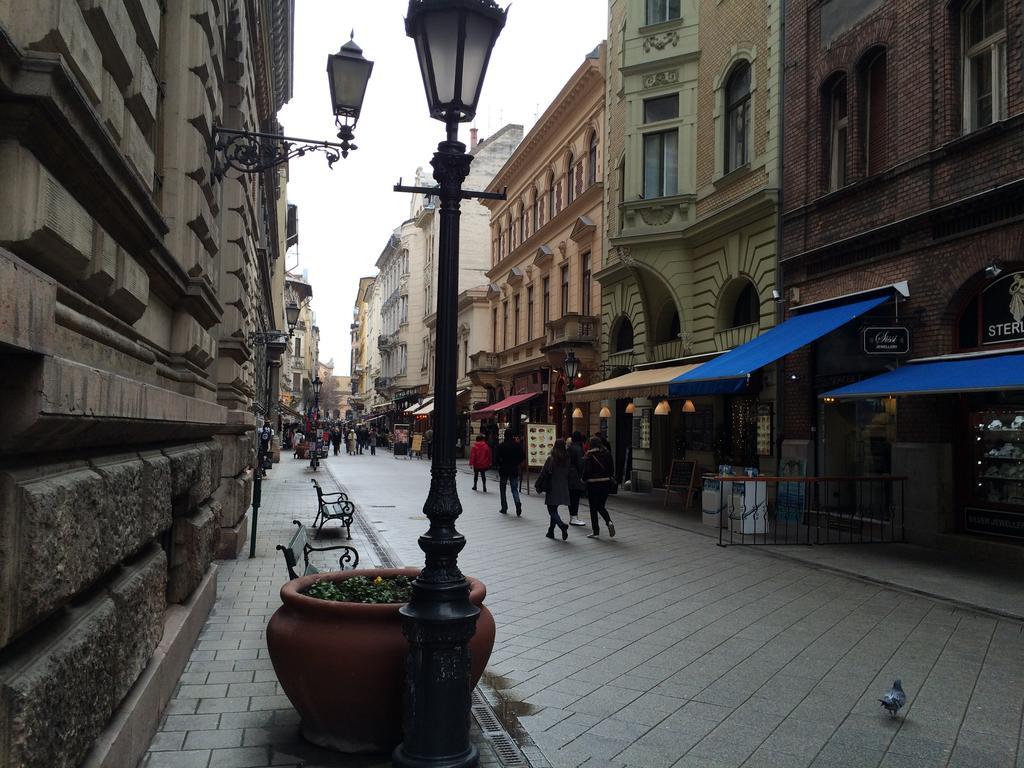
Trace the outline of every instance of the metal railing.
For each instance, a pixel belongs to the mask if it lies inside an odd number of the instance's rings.
[[[702,512],[705,522],[719,525],[719,545],[847,544],[897,542],[905,541],[905,477],[887,476],[845,477],[757,477],[710,475],[704,478]]]

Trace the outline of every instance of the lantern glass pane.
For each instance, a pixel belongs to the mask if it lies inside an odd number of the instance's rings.
[[[468,14],[466,21],[466,36],[463,63],[463,72],[461,96],[462,104],[474,111],[483,74],[493,42],[494,22],[478,14]]]
[[[332,97],[334,101],[335,114],[358,116],[364,96],[372,67],[372,62],[340,56],[330,56],[329,61],[331,69]]]
[[[459,55],[459,13],[452,11],[424,14],[422,34],[427,38],[434,77],[435,97],[437,101],[437,106],[449,104],[455,100],[456,63]]]

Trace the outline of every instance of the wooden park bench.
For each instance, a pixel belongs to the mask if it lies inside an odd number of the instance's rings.
[[[320,485],[316,479],[312,477],[311,481],[316,490],[318,501],[318,510],[312,526],[317,529],[317,536],[321,532],[324,525],[328,520],[340,520],[346,531],[347,539],[351,540],[351,527],[354,517],[355,505],[344,492],[324,493]]]
[[[321,572],[316,566],[310,563],[309,556],[311,552],[320,552],[336,550],[345,550],[339,560],[339,566],[341,570],[353,569],[358,567],[359,555],[356,549],[348,545],[337,545],[321,547],[314,547],[308,543],[307,528],[298,520],[292,522],[299,527],[287,545],[278,545],[277,549],[283,551],[290,579],[294,579],[301,575],[309,575]],[[300,575],[296,569],[301,556],[303,571]]]

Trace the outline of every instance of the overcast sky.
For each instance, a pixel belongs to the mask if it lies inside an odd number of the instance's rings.
[[[322,156],[315,154],[291,161],[288,201],[298,204],[300,244],[288,252],[287,267],[307,271],[314,290],[313,306],[321,333],[320,360],[334,359],[338,376],[349,373],[349,329],[359,277],[376,274],[374,265],[393,229],[409,216],[409,196],[391,191],[400,177],[411,184],[417,167],[429,168],[429,160],[444,135],[443,123],[429,119],[413,41],[404,34],[404,19],[408,0],[296,0],[294,95],[279,117],[287,136],[332,140],[335,134],[326,74],[326,58],[348,40],[350,29],[367,57],[375,63],[356,133],[357,150],[329,170]],[[607,36],[607,0],[515,0],[490,62],[476,121],[481,140],[508,123],[521,123],[528,130],[591,50]],[[464,126],[460,138],[468,144],[468,126]]]

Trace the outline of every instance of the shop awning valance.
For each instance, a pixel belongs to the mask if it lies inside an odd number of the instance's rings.
[[[669,384],[669,395],[676,396],[731,394],[745,391],[750,374],[833,331],[890,299],[888,294],[850,303],[833,306],[797,315],[746,343],[700,366],[697,370],[683,374]]]
[[[912,363],[868,379],[824,393],[822,397],[841,399],[857,399],[893,396],[926,395],[995,391],[1024,390],[1024,353],[985,357],[959,358]]]
[[[541,394],[540,392],[527,393],[511,396],[471,413],[471,416],[475,418],[492,417],[500,411],[507,409],[527,401]]]
[[[591,402],[603,399],[651,397],[667,395],[669,383],[682,375],[699,368],[702,364],[694,364],[639,370],[628,373],[612,378],[566,393],[566,399],[573,402]]]
[[[431,405],[433,401],[433,397],[428,397],[422,402],[410,407],[404,411],[404,415],[415,415],[423,413],[423,409]]]

